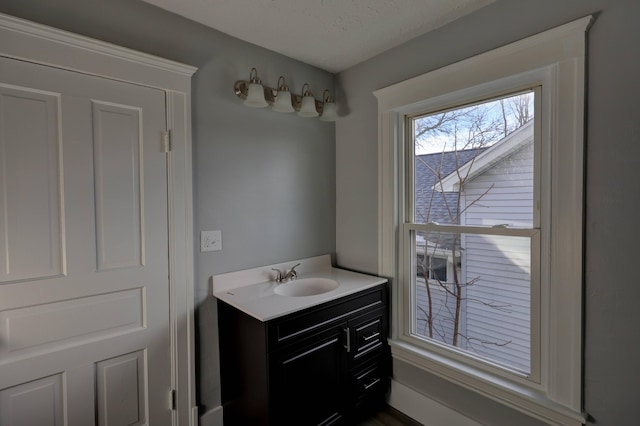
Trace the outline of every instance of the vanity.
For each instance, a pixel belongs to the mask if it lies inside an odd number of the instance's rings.
[[[273,282],[271,267],[213,276],[214,295],[218,298],[219,331],[223,413],[225,425],[316,425],[353,424],[359,418],[382,405],[389,387],[390,354],[386,339],[388,327],[388,291],[385,279],[330,267],[329,255],[282,264],[282,269],[301,261],[298,279],[280,284]]]

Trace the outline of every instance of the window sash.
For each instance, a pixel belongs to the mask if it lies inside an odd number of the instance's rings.
[[[397,337],[406,342],[453,357],[459,362],[468,364],[480,369],[536,387],[542,386],[541,375],[542,359],[541,355],[548,348],[540,338],[542,330],[541,313],[541,254],[540,250],[542,234],[540,228],[513,228],[478,226],[452,225],[404,223],[401,227],[399,240],[400,252],[398,281],[403,288],[403,307],[401,332]],[[415,232],[443,232],[495,236],[522,237],[530,239],[530,341],[530,372],[527,376],[521,372],[484,358],[480,358],[447,344],[429,340],[414,333],[416,315],[414,307],[416,298],[415,287]]]

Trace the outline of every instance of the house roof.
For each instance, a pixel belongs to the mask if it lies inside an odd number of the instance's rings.
[[[483,153],[488,148],[479,148],[467,150],[452,151],[420,155],[416,155],[415,168],[415,186],[416,190],[415,201],[416,205],[415,218],[416,223],[436,222],[441,223],[457,223],[457,193],[453,192],[448,193],[440,191],[440,186],[438,182]]]
[[[487,170],[501,160],[526,144],[533,141],[533,125],[534,121],[531,120],[496,143],[482,152],[471,162],[471,158],[465,163],[460,163],[459,172],[454,174],[455,168],[452,169],[448,175],[444,175],[441,181],[436,186],[436,190],[444,192],[458,192],[460,180],[458,175],[465,176],[467,180],[471,179]]]

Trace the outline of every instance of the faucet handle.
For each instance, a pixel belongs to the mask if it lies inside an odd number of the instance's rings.
[[[276,271],[276,276],[275,281],[279,283],[282,282],[282,281],[284,277],[284,272],[278,269],[272,268],[270,268],[274,271]]]
[[[300,266],[300,263],[294,265],[286,275],[287,276],[291,279],[293,279],[297,278],[297,271],[294,269],[299,266]]]

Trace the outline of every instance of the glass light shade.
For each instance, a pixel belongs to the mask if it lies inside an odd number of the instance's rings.
[[[323,112],[320,118],[318,118],[322,121],[326,121],[328,122],[332,121],[335,121],[337,117],[336,106],[334,102],[325,102],[323,106]]]
[[[260,108],[268,106],[268,104],[265,99],[263,86],[258,83],[250,83],[248,88],[248,92],[246,100],[244,101],[244,105],[251,107]]]
[[[275,102],[272,108],[274,111],[288,113],[295,111],[292,105],[292,100],[290,91],[286,90],[278,90]]]
[[[300,110],[298,111],[298,115],[302,117],[315,117],[319,115],[316,109],[315,102],[315,97],[308,95],[302,98]]]

